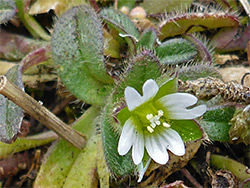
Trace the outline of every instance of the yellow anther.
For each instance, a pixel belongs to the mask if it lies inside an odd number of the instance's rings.
[[[157,125],[160,125],[162,123],[159,121],[155,121],[156,126]]]
[[[153,114],[148,114],[147,113],[146,118],[149,120],[153,119],[154,115],[153,117]]]
[[[154,132],[154,129],[152,127],[148,126],[147,125],[147,129],[150,133]]]
[[[172,126],[168,124],[169,123],[163,122],[163,126],[167,128],[170,128]]]
[[[163,116],[164,112],[162,110],[158,110],[158,116],[161,117]]]

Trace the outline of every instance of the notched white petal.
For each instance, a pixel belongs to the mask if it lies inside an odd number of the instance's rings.
[[[157,84],[153,79],[150,79],[146,81],[143,86],[143,95],[142,99],[143,97],[143,102],[145,102],[154,97],[157,93],[159,89],[158,85]]]
[[[123,127],[121,135],[119,139],[118,146],[118,153],[121,155],[125,155],[130,149],[132,145],[135,138],[134,139],[135,135],[135,129],[133,124],[133,120],[129,118],[125,123]]]
[[[145,143],[147,151],[150,157],[156,162],[160,164],[166,164],[169,159],[169,155],[168,154],[166,148],[163,147],[161,142],[159,142],[158,138],[157,140],[157,136],[153,135],[155,136],[149,136],[145,138]]]
[[[128,86],[128,87],[125,88],[125,98],[128,108],[130,111],[134,110],[134,109],[144,103],[143,102],[141,95],[133,88]]]
[[[179,120],[184,119],[182,120],[187,119],[194,119],[201,116],[202,115],[206,112],[206,106],[204,105],[200,105],[191,109],[187,109],[182,107],[177,106],[173,106],[169,108],[168,107],[169,112],[168,114],[171,120],[172,119]]]
[[[144,155],[144,135],[140,133],[137,133],[134,140],[132,151],[132,158],[135,164],[138,165],[140,162],[141,164],[142,159]]]
[[[163,131],[160,136],[165,143],[167,148],[168,149],[174,154],[178,156],[183,156],[185,153],[185,146],[183,141],[179,134],[174,130],[170,128],[168,128]]]
[[[168,108],[174,106],[176,106],[183,107],[183,108],[191,106],[197,103],[198,99],[193,95],[186,93],[176,93],[172,94],[166,95],[158,100],[164,107]]]

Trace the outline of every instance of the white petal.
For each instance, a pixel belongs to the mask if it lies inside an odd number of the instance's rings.
[[[134,140],[132,151],[132,158],[135,164],[138,165],[140,163],[141,163],[144,153],[144,135],[139,133],[137,133]]]
[[[205,113],[206,111],[206,106],[204,105],[200,105],[191,109],[187,109],[179,106],[173,106],[167,109],[169,110],[168,113],[170,119],[177,119],[175,120],[182,119],[193,119],[199,117]]]
[[[133,142],[135,135],[135,131],[132,119],[129,118],[125,123],[123,127],[121,135],[119,139],[118,146],[118,153],[121,155],[125,155],[130,149],[133,143]]]
[[[134,109],[142,104],[143,104],[143,100],[140,94],[133,88],[128,86],[128,87],[125,88],[125,98],[128,108],[130,111],[134,110]]]
[[[171,151],[174,154],[178,156],[181,156],[185,154],[185,146],[183,141],[179,134],[174,130],[170,128],[166,129],[164,129],[160,136],[162,140],[163,138],[166,145],[164,146]]]
[[[164,107],[168,108],[172,106],[176,106],[177,105],[183,107],[188,107],[192,105],[196,104],[196,103],[198,99],[193,95],[186,93],[176,93],[172,94],[166,95],[158,100]]]
[[[154,97],[157,93],[159,89],[158,85],[157,84],[154,80],[150,79],[146,81],[143,86],[143,98],[142,96],[143,100],[143,103]]]
[[[156,162],[160,164],[166,164],[169,159],[169,156],[167,152],[166,148],[165,148],[161,145],[163,144],[158,141],[157,136],[153,135],[151,136],[147,136],[145,139],[145,143],[147,151],[150,157]]]

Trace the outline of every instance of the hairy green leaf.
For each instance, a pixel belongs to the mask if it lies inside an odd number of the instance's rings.
[[[171,39],[166,41],[159,45],[156,49],[156,53],[159,58],[161,63],[164,64],[178,64],[182,63],[187,62],[191,59],[193,59],[197,54],[197,50],[195,46],[190,42],[184,39],[180,38],[174,38],[176,39]]]
[[[148,29],[150,30],[145,30],[142,34],[139,39],[139,42],[137,44],[137,48],[144,47],[142,48],[150,49],[154,49],[155,43],[156,45],[157,36],[156,31],[152,29]]]
[[[118,144],[119,135],[116,129],[115,128],[118,124],[115,122],[110,113],[112,104],[108,104],[105,108],[101,120],[102,118],[102,133],[103,147],[106,160],[108,166],[110,170],[114,175],[119,177],[129,175],[133,173],[135,169],[135,166],[131,158],[131,153],[126,154],[128,155],[123,156],[119,155],[117,150]]]
[[[99,14],[102,19],[108,24],[116,30],[125,37],[125,39],[128,44],[130,53],[134,55],[136,51],[135,46],[136,41],[139,37],[140,35],[134,24],[129,18],[128,16],[116,10],[110,8],[108,9],[103,9]]]
[[[229,123],[233,116],[235,111],[235,108],[233,107],[218,107],[207,111],[203,116],[203,118],[204,119],[200,120],[200,124],[204,131],[208,136],[211,140],[218,141],[228,141],[229,139],[229,133],[228,133],[231,126]]]
[[[14,1],[12,0],[0,0],[0,24],[2,24],[8,21],[16,15],[16,6]]]
[[[68,11],[63,15],[60,18],[56,25],[52,39],[52,57],[54,61],[59,67],[59,75],[67,88],[77,97],[90,104],[97,104],[99,105],[104,103],[106,95],[110,92],[110,86],[108,84],[113,82],[113,79],[108,75],[104,64],[103,47],[103,38],[102,25],[95,12],[92,8],[85,6],[80,7],[75,7]]]
[[[0,95],[0,141],[4,142],[9,143],[13,140],[18,133],[20,129],[22,123],[23,115],[23,110],[18,106],[10,100],[5,97],[6,96]],[[18,65],[13,67],[6,73],[6,78],[7,76],[8,80],[12,82],[19,87],[19,88],[24,89],[23,82],[22,84],[21,70],[21,66]]]
[[[175,15],[167,18],[160,23],[159,27],[160,33],[159,38],[162,40],[168,37],[171,37],[189,32],[197,32],[202,31],[206,29],[214,29],[222,27],[234,27],[239,25],[239,21],[237,16],[236,15],[221,11],[221,12],[202,13],[197,12],[183,13],[185,14]]]

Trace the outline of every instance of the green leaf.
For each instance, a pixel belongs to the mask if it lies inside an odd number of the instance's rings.
[[[107,165],[104,153],[103,148],[102,142],[101,141],[97,143],[97,149],[98,153],[97,158],[97,171],[99,179],[99,186],[102,188],[106,188],[110,187],[109,184],[110,176],[110,172]]]
[[[101,118],[102,120],[101,125],[102,123],[102,134],[103,146],[104,152],[108,167],[113,174],[118,177],[129,175],[133,173],[135,169],[135,166],[132,160],[131,156],[131,152],[124,156],[119,155],[117,149],[118,145],[119,135],[116,129],[114,128],[118,125],[114,120],[110,114],[110,109],[112,105],[108,104],[105,108],[103,114]]]
[[[109,57],[116,58],[120,58],[120,43],[118,43],[118,41],[114,39],[114,37],[104,29],[103,31],[104,41],[104,55],[108,56]]]
[[[66,141],[61,139],[48,150],[47,156],[40,168],[40,170],[34,184],[34,187],[63,187],[66,178],[71,169],[71,168],[81,151],[70,144]],[[93,125],[94,120],[99,114],[99,108],[92,106],[78,119],[73,127],[77,130],[85,135],[87,140],[88,140],[95,130],[95,124]]]
[[[174,15],[167,18],[160,23],[159,28],[160,33],[159,38],[162,40],[168,37],[171,37],[189,32],[197,32],[202,31],[205,29],[203,28],[210,29],[214,29],[222,27],[234,27],[239,25],[239,21],[237,16],[236,15],[225,12],[219,11],[217,11],[213,13],[191,12],[185,13],[184,14]]]
[[[52,132],[45,132],[37,135],[25,137],[26,138],[17,138],[15,142],[10,144],[2,143],[0,141],[0,159],[6,158],[18,152],[27,150],[33,148],[50,143],[51,142],[57,138],[59,137],[54,133]]]
[[[176,39],[171,39],[160,44],[156,49],[156,54],[159,58],[161,63],[164,64],[170,64],[170,65],[174,64],[178,64],[182,63],[187,62],[191,59],[193,59],[197,54],[197,50],[195,46],[190,42],[182,38],[174,38]]]
[[[103,38],[102,25],[95,12],[92,8],[85,6],[81,7],[75,7],[68,11],[63,15],[60,18],[55,27],[52,38],[52,57],[54,61],[59,67],[59,75],[67,88],[77,97],[90,104],[96,104],[100,105],[105,102],[105,98],[110,92],[111,86],[107,84],[114,82],[113,79],[108,75],[104,64],[103,47]]]
[[[18,133],[20,129],[22,123],[23,115],[23,110],[18,106],[10,100],[5,97],[6,96],[0,95],[0,141],[4,142],[9,143],[13,140]],[[13,67],[6,73],[6,78],[7,76],[8,80],[12,82],[19,87],[19,88],[24,89],[23,82],[22,84],[21,70],[21,66],[18,65]]]
[[[154,49],[154,47],[156,43],[157,36],[156,31],[152,29],[147,29],[149,30],[145,30],[142,34],[139,39],[139,42],[137,44],[137,49],[141,48],[142,47],[146,48],[147,49]]]
[[[198,121],[200,122],[200,125],[211,140],[218,141],[228,141],[229,139],[229,133],[228,133],[231,126],[229,123],[233,116],[235,111],[235,108],[233,107],[216,107],[218,108],[214,108],[206,112],[203,116],[202,120]]]
[[[221,76],[217,68],[213,65],[215,64],[207,63],[193,63],[187,66],[182,66],[179,70],[179,79],[181,79],[183,81],[191,80],[195,80],[200,78],[204,78],[210,76],[214,78],[218,78],[221,79]]]
[[[89,139],[85,148],[84,149],[78,156],[71,168],[67,176],[63,187],[66,188],[78,187],[80,186],[86,188],[98,187],[97,186],[97,177],[95,171],[96,173],[97,163],[97,154],[101,151],[97,151],[97,144],[101,139],[100,133],[99,135],[94,135]]]
[[[14,1],[12,0],[0,0],[0,24],[2,24],[8,21],[16,15],[16,6]]]
[[[16,0],[16,5],[18,9],[18,16],[20,20],[21,20],[25,27],[30,33],[34,38],[42,38],[43,40],[50,41],[51,39],[51,37],[37,21],[30,15],[29,15],[27,11],[28,9],[27,4],[28,6],[28,1],[22,0]]]
[[[184,142],[197,140],[202,138],[203,136],[201,129],[196,121],[192,120],[170,120],[174,123],[169,123],[171,124],[171,128],[177,131],[182,138],[182,139]]]
[[[199,60],[203,62],[212,64],[213,62],[213,48],[210,44],[210,42],[208,43],[206,38],[201,35],[183,34],[182,37],[191,42],[196,48],[198,52],[198,54]]]
[[[211,154],[211,165],[216,167],[216,168],[230,171],[241,181],[243,181],[247,179],[250,179],[250,175],[248,171],[249,170],[247,166],[243,165],[243,164],[236,161],[227,157],[213,154],[212,156]]]
[[[108,24],[120,33],[123,34],[130,35],[127,37],[125,37],[125,39],[128,44],[130,53],[133,54],[136,52],[135,45],[136,40],[134,38],[138,39],[140,35],[134,24],[129,18],[128,16],[116,10],[109,8],[111,9],[103,9],[99,14],[102,19]],[[133,37],[128,37],[131,36]]]

